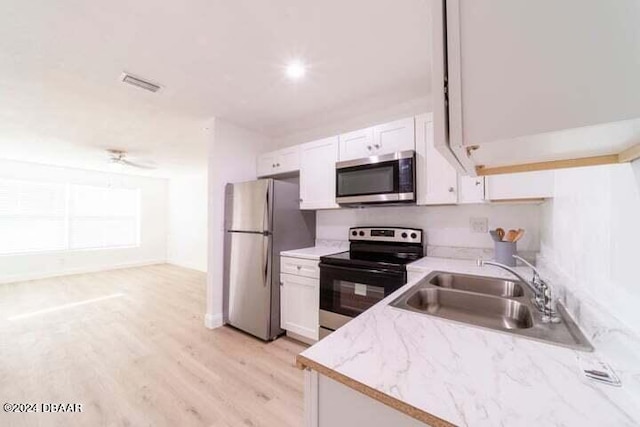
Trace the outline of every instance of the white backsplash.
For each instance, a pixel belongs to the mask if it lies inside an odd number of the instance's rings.
[[[489,229],[500,227],[507,229],[514,228],[522,228],[526,230],[524,237],[518,243],[518,250],[526,252],[537,252],[539,248],[539,238],[541,218],[541,206],[533,204],[504,204],[499,205],[477,204],[473,205],[413,207],[377,207],[353,209],[326,210],[317,212],[317,240],[348,240],[348,228],[354,226],[398,226],[420,228],[426,231],[426,242],[429,247],[464,248],[476,248],[493,249],[493,242],[488,233],[471,232],[470,218],[475,217],[488,218]]]
[[[639,363],[640,353],[640,276],[638,268],[640,251],[640,161],[636,163],[563,170],[556,171],[555,198],[544,204],[542,218],[541,249],[539,264],[550,279],[560,297],[565,300],[570,311],[593,342],[593,346],[619,369],[627,369]]]

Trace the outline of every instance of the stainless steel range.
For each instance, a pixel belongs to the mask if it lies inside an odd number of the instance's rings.
[[[354,227],[349,230],[350,251],[327,256],[320,257],[320,338],[323,338],[366,310],[402,286],[407,282],[406,265],[424,256],[423,230],[418,229],[391,227]]]

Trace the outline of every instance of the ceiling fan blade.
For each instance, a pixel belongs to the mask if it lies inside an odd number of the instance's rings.
[[[156,166],[132,162],[128,160],[124,159],[120,159],[119,162],[128,166],[144,169],[152,170],[157,168]]]

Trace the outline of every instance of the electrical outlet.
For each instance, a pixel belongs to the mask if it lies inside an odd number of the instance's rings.
[[[472,232],[477,233],[488,233],[488,218],[471,217],[470,220],[470,228]]]

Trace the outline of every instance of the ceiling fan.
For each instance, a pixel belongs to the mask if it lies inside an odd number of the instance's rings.
[[[114,164],[118,164],[137,168],[144,169],[152,170],[158,167],[152,164],[132,161],[127,159],[128,155],[127,151],[115,149],[108,149],[107,151],[109,158],[110,163]]]

